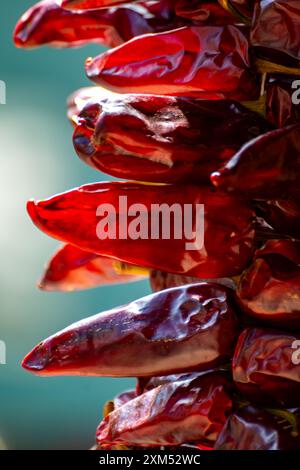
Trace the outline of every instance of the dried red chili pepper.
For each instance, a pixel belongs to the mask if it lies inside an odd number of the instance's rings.
[[[286,67],[299,68],[300,62],[300,38],[299,34],[300,22],[300,0],[273,0],[271,1],[261,1],[257,2],[254,13],[251,31],[250,41],[255,50],[255,53],[263,59],[282,65]]]
[[[222,169],[212,174],[211,178],[214,185],[223,190],[234,193],[254,198],[261,199],[282,198],[291,196],[298,197],[300,194],[300,187],[299,183],[300,175],[300,123],[280,129],[271,131],[254,139],[243,146]]]
[[[102,285],[113,284],[136,281],[144,279],[146,275],[140,274],[121,274],[117,267],[116,263],[113,259],[104,257],[91,252],[87,252],[71,245],[64,245],[54,255],[47,266],[42,279],[39,284],[40,289],[51,291],[69,291],[92,288]]]
[[[238,301],[244,312],[268,323],[276,325],[282,328],[286,328],[291,327],[300,328],[300,242],[288,240],[271,240],[266,243],[264,247],[256,252],[253,263],[243,274],[240,279],[236,292]]]
[[[243,331],[238,341],[233,359],[233,378],[236,385],[243,394],[252,401],[265,404],[270,407],[272,403],[281,406],[288,407],[299,406],[300,402],[300,364],[298,360],[300,355],[299,351],[300,347],[300,335],[291,333],[262,328],[250,328]]]
[[[103,446],[115,444],[126,444],[147,447],[180,445],[185,442],[197,442],[202,441],[210,443],[215,441],[221,430],[231,409],[232,403],[228,392],[229,384],[226,375],[219,372],[200,375],[195,374],[183,380],[159,386],[147,392],[125,404],[108,415],[100,424],[97,431],[97,442]]]
[[[126,93],[135,92],[175,95],[180,95],[200,97],[204,99],[220,99],[224,98],[241,100],[254,99],[258,96],[257,80],[250,68],[247,37],[237,27],[229,25],[224,27],[216,26],[187,27],[164,33],[146,35],[138,37],[119,47],[101,54],[97,58],[87,60],[86,67],[88,77],[97,83],[114,91]]]
[[[177,16],[191,20],[196,24],[202,24],[206,22],[213,25],[218,25],[233,24],[236,22],[236,18],[229,12],[222,7],[217,3],[213,1],[197,0],[175,0],[175,11]]]
[[[73,125],[78,125],[78,117],[80,113],[90,100],[95,100],[98,98],[100,99],[103,94],[103,90],[99,87],[94,86],[92,87],[87,87],[81,88],[73,93],[68,97],[67,104],[67,114],[68,118]]]
[[[90,375],[120,377],[139,376],[151,376],[191,370],[204,370],[227,361],[231,356],[237,336],[238,326],[233,308],[231,291],[223,286],[211,283],[201,283],[167,290],[145,297],[129,304],[89,318],[74,324],[39,344],[24,359],[23,366],[30,371],[42,375]]]
[[[300,201],[290,198],[285,199],[264,201],[255,201],[256,211],[257,215],[262,216],[269,225],[271,225],[276,232],[283,235],[288,235],[297,239],[300,239],[300,227],[299,223],[300,217]]]
[[[56,1],[61,7],[66,9],[81,10],[90,10],[94,9],[103,8],[109,6],[119,5],[123,3],[135,3],[136,0],[56,0]]]
[[[165,2],[162,10],[158,2],[144,1],[134,4],[120,6],[119,8],[112,8],[84,11],[69,11],[59,7],[54,0],[44,0],[28,10],[22,17],[16,27],[14,35],[15,44],[20,47],[31,48],[46,44],[57,47],[76,47],[92,42],[112,47],[117,46],[135,37],[143,34],[164,31],[185,25],[187,21],[176,17],[170,3]]]
[[[29,200],[28,207],[29,214],[36,225],[47,234],[85,250],[114,258],[135,265],[161,269],[169,272],[207,278],[213,278],[233,276],[241,273],[249,261],[253,252],[254,240],[253,218],[254,214],[247,203],[221,193],[216,193],[205,187],[171,185],[167,186],[155,186],[132,183],[111,182],[90,184],[53,197],[47,200],[35,202]],[[197,240],[192,240],[189,247],[183,233],[176,234],[172,227],[172,219],[171,214],[174,209],[177,218],[176,229],[183,221],[183,214],[187,215],[184,220],[185,234],[191,224],[191,232],[187,238],[192,238],[192,232],[197,231]],[[198,210],[204,204],[205,216],[205,223],[203,226]],[[162,209],[167,208],[163,215],[161,225],[157,220]],[[166,225],[170,228],[170,234],[161,237]],[[105,214],[106,207],[111,216],[109,221]],[[202,243],[202,229],[205,243],[199,248]],[[184,207],[189,209],[186,214]]]
[[[160,270],[150,270],[150,284],[153,292],[157,292],[168,288],[177,287],[183,285],[194,283],[200,281],[195,277],[185,276],[177,274],[164,272]],[[224,285],[230,288],[234,289],[236,285],[234,281],[230,278],[220,278],[213,281],[223,285]],[[211,281],[208,279],[201,279],[204,281]]]
[[[171,183],[171,182],[208,183],[210,174],[220,166],[226,163],[229,159],[245,142],[271,129],[271,125],[260,115],[249,110],[237,102],[228,100],[210,101],[175,97],[151,95],[118,94],[99,89],[97,94],[82,110],[76,120],[78,124],[74,133],[73,142],[76,150],[81,159],[91,166],[101,171],[124,179]]]
[[[278,127],[283,127],[300,122],[300,106],[293,100],[300,98],[300,94],[295,87],[298,81],[295,82],[295,76],[293,79],[291,76],[285,75],[278,76],[274,75],[269,80],[266,86],[266,117],[271,123]]]
[[[299,432],[299,418],[296,414],[286,410],[266,410],[249,405],[247,405],[234,412],[228,419],[219,436],[215,445],[215,450],[298,450],[300,445]]]

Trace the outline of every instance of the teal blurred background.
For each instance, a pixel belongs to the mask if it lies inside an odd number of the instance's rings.
[[[72,130],[65,116],[65,102],[68,95],[77,88],[88,84],[84,71],[84,60],[89,56],[97,54],[101,48],[93,46],[80,49],[59,50],[44,48],[31,51],[15,49],[11,39],[14,26],[21,14],[32,4],[32,0],[4,1],[0,3],[0,79],[5,81],[7,86],[7,105],[0,105],[0,209],[1,213],[0,240],[1,259],[0,268],[0,340],[6,341],[7,353],[7,365],[0,365],[0,449],[87,449],[93,444],[96,425],[100,420],[103,403],[123,389],[128,388],[134,384],[132,380],[85,378],[40,378],[27,373],[20,368],[20,360],[38,341],[77,320],[149,293],[148,282],[102,288],[79,293],[61,294],[39,292],[35,286],[45,262],[57,247],[57,242],[46,237],[33,226],[26,214],[25,205],[27,198],[43,198],[85,183],[110,179],[87,167],[76,157],[72,145]]]

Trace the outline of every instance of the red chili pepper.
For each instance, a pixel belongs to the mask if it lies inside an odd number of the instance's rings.
[[[81,10],[89,10],[101,8],[109,6],[118,5],[119,5],[123,3],[135,3],[136,0],[56,0],[56,1],[61,7],[66,9]]]
[[[116,263],[113,259],[104,257],[90,252],[85,251],[70,245],[63,245],[52,258],[48,264],[42,279],[39,284],[40,289],[51,291],[69,291],[92,288],[102,285],[113,284],[136,281],[144,279],[146,275],[121,274],[117,268]]]
[[[134,39],[119,47],[101,54],[94,59],[88,59],[86,65],[87,74],[89,78],[97,83],[114,91],[126,93],[135,92],[175,95],[196,96],[206,99],[220,99],[224,98],[242,100],[256,99],[258,93],[257,80],[250,69],[250,63],[247,38],[240,29],[232,25],[223,27],[217,26],[187,27],[164,33],[145,35]]]
[[[287,76],[277,76],[273,75],[270,79],[266,87],[266,117],[270,122],[278,127],[283,127],[300,122],[300,105],[293,102],[295,93],[297,93],[296,100],[300,95],[294,85],[295,81],[295,77]]]
[[[251,31],[250,41],[255,50],[255,53],[264,59],[289,67],[294,67],[298,68],[300,64],[300,37],[299,33],[300,23],[300,0],[273,0],[271,1],[258,1],[255,8]]]
[[[31,200],[28,204],[28,211],[34,223],[43,231],[51,236],[85,250],[124,261],[134,265],[161,269],[169,272],[207,278],[213,278],[233,276],[241,273],[251,258],[254,245],[253,212],[247,203],[204,187],[171,185],[167,186],[155,186],[132,183],[111,182],[90,184],[53,197],[47,200],[35,202]],[[188,238],[193,238],[192,230],[197,234],[196,240],[187,241],[182,230],[183,221],[185,234],[190,224],[191,228]],[[172,227],[172,211],[177,219],[176,225],[177,233]],[[205,225],[201,219],[199,209],[204,205]],[[163,216],[159,224],[158,219],[160,212]]]
[[[222,169],[212,174],[211,178],[214,185],[223,190],[241,195],[258,199],[284,198],[286,196],[298,197],[300,193],[299,178],[300,180],[300,124],[291,126],[269,132],[252,140],[243,146]]]
[[[290,198],[285,199],[264,201],[255,201],[257,215],[261,215],[269,225],[278,233],[284,235],[288,235],[297,239],[300,239],[300,227],[299,223],[300,215],[300,201]]]
[[[103,446],[115,444],[126,444],[147,447],[180,445],[185,442],[197,442],[202,441],[210,443],[215,441],[221,430],[231,409],[232,403],[228,392],[230,387],[226,374],[218,373],[200,375],[194,374],[187,378],[157,387],[128,402],[108,415],[100,424],[97,431],[97,442]]]
[[[280,409],[266,410],[249,405],[247,405],[236,411],[229,417],[215,444],[215,450],[299,450],[299,417],[296,413]]]
[[[22,17],[16,27],[14,35],[15,44],[19,47],[31,48],[46,44],[57,47],[78,47],[93,42],[111,47],[117,46],[139,35],[168,30],[188,24],[183,18],[176,17],[170,2],[165,2],[163,10],[160,7],[158,2],[142,1],[138,3],[105,9],[84,11],[69,11],[59,7],[54,0],[44,0],[28,10]]]
[[[252,401],[265,404],[270,407],[272,403],[280,406],[289,407],[300,406],[300,364],[298,360],[300,355],[300,335],[291,333],[261,328],[248,328],[241,334],[237,344],[233,359],[233,378],[236,385],[243,394]]]
[[[210,174],[219,167],[227,162],[232,155],[246,142],[254,137],[271,129],[271,125],[258,114],[249,110],[237,102],[227,100],[211,101],[165,96],[150,95],[118,94],[100,89],[82,110],[76,120],[78,124],[75,130],[73,140],[76,151],[82,160],[91,166],[101,171],[117,177],[132,180],[169,183],[173,182],[208,183]]]
[[[89,318],[74,324],[42,342],[24,358],[23,367],[40,375],[88,375],[122,377],[152,376],[192,370],[205,370],[228,361],[232,354],[238,331],[238,327],[232,303],[232,292],[223,286],[211,283],[201,283],[168,290],[145,297],[129,304]]]
[[[285,328],[291,327],[300,328],[300,242],[288,240],[269,240],[263,248],[257,251],[252,265],[243,274],[238,285],[236,293],[239,303],[245,313],[271,324],[277,325],[278,327]]]

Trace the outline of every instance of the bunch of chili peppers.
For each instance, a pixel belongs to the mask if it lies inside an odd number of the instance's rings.
[[[138,448],[191,445],[201,449],[299,449],[300,370],[300,110],[297,99],[297,78],[300,74],[300,0],[224,0],[216,1],[194,0],[43,0],[24,14],[15,30],[15,45],[29,48],[44,45],[70,47],[95,42],[112,48],[86,62],[86,74],[97,86],[78,90],[68,100],[68,115],[74,127],[74,147],[80,158],[95,169],[128,181],[90,184],[44,200],[28,202],[28,212],[34,223],[46,234],[65,242],[49,263],[39,286],[46,290],[72,290],[140,279],[149,276],[153,294],[74,324],[40,343],[24,359],[23,366],[30,371],[42,375],[88,375],[138,378],[136,389],[125,392],[107,404],[96,435],[98,449]],[[189,252],[182,238],[99,238],[97,208],[103,204],[117,205],[117,201],[126,196],[129,206],[140,203],[151,213],[153,204],[205,206],[204,244]],[[128,214],[119,206],[114,219],[114,228]]]

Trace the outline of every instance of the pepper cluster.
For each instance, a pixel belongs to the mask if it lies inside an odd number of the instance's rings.
[[[34,223],[47,234],[65,243],[50,261],[40,285],[45,290],[72,290],[140,279],[149,276],[153,294],[74,324],[40,343],[24,359],[23,366],[30,371],[42,375],[88,375],[138,378],[136,389],[123,393],[105,406],[104,417],[97,430],[97,449],[105,449],[192,445],[201,449],[299,449],[300,368],[300,109],[295,95],[300,68],[300,0],[224,0],[216,1],[194,0],[43,0],[24,14],[15,30],[15,45],[28,48],[44,45],[70,47],[95,42],[112,48],[85,63],[87,76],[99,86],[78,90],[68,100],[68,116],[74,127],[74,147],[80,158],[95,169],[129,181],[90,184],[44,200],[28,202],[28,212]],[[102,204],[116,204],[121,196],[126,196],[129,204],[142,203],[151,213],[152,203],[205,205],[204,245],[197,250],[188,251],[182,239],[99,239],[96,233],[98,207]],[[116,213],[116,221],[125,216],[121,209]]]

